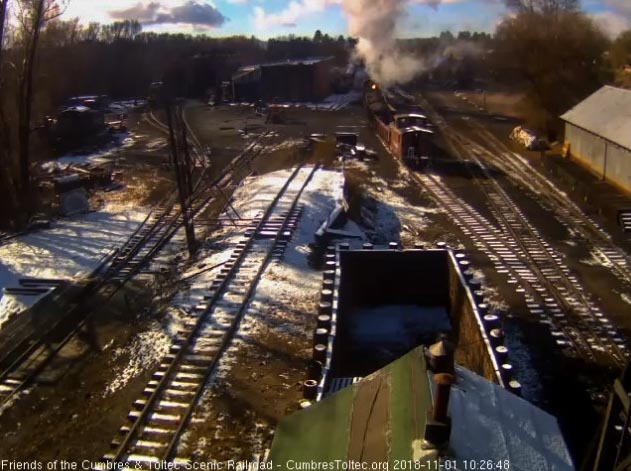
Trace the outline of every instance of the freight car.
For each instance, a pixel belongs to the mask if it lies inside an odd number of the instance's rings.
[[[364,104],[376,133],[388,151],[408,165],[416,167],[421,166],[429,160],[429,152],[434,133],[429,127],[429,122],[426,116],[420,113],[398,113],[396,108],[387,100],[376,83],[369,80],[364,84]]]

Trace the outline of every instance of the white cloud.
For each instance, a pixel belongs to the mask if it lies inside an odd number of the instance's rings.
[[[631,19],[627,16],[612,12],[599,12],[591,15],[591,16],[597,24],[609,38],[614,39],[621,33],[626,30],[631,29]]]
[[[603,0],[604,3],[612,8],[616,11],[622,14],[626,14],[631,16],[631,0]]]
[[[262,7],[258,6],[254,8],[254,24],[257,29],[264,29],[271,26],[295,26],[296,22],[302,18],[312,14],[321,12],[331,5],[340,4],[342,0],[291,0],[284,10],[274,13],[267,13]]]
[[[328,7],[334,5],[341,5],[344,0],[293,0],[289,2],[285,8],[277,12],[269,13],[263,8],[259,6],[254,8],[254,23],[257,29],[263,29],[275,26],[295,26],[299,20],[313,14],[322,12]],[[473,1],[475,0],[402,0],[402,3],[419,5],[423,5],[436,8],[443,4],[461,3]],[[479,0],[486,2],[498,2],[502,0]],[[248,1],[246,0],[227,0],[234,2]],[[374,5],[378,7],[379,1]]]
[[[82,23],[97,22],[105,24],[124,19],[137,19],[142,23],[152,24],[163,23],[195,24],[202,26],[216,26],[222,23],[223,18],[212,1],[205,0],[77,0],[71,0],[63,16],[66,19],[78,17]]]

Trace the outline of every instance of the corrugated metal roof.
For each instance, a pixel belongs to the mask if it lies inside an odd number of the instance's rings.
[[[406,128],[401,129],[402,134],[403,133],[416,132],[421,132],[429,134],[434,134],[434,132],[433,131],[423,127],[413,125],[415,126],[404,127]]]
[[[299,59],[290,59],[283,61],[272,62],[268,63],[264,63],[259,66],[263,67],[268,67],[285,66],[289,65],[293,66],[304,65],[312,65],[323,62],[335,59],[332,55],[328,57],[314,57]]]
[[[318,57],[290,60],[258,64],[240,67],[232,77],[233,81],[237,81],[241,82],[248,81],[254,81],[260,79],[261,68],[267,68],[283,66],[298,66],[303,65],[307,66],[316,64],[322,62],[333,60],[333,56],[328,57]]]
[[[560,119],[591,132],[625,148],[631,150],[631,91],[611,86],[604,86],[563,115]]]
[[[261,71],[260,67],[256,66],[240,68],[234,75],[233,73],[232,80],[236,83],[249,83],[254,82],[260,80],[261,76]]]
[[[322,62],[333,60],[334,58],[332,55],[327,57],[314,57],[299,59],[289,59],[284,61],[280,61],[249,65],[240,67],[237,72],[242,72],[251,71],[258,68],[265,67],[289,66],[308,65],[313,65]]]
[[[426,119],[427,117],[428,116],[418,113],[400,113],[402,114],[398,114],[394,115],[394,119],[405,118],[417,118]]]

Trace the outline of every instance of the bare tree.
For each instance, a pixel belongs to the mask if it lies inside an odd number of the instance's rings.
[[[612,65],[616,68],[622,68],[631,65],[631,30],[627,30],[619,35],[613,43],[611,48],[610,55]]]
[[[0,65],[2,62],[2,53],[4,41],[4,30],[8,0],[3,0],[0,4]]]
[[[518,12],[551,14],[561,11],[577,11],[580,6],[580,0],[505,0],[507,7]]]
[[[529,120],[533,126],[548,130],[551,136],[559,126],[558,116],[600,86],[603,81],[606,68],[605,53],[609,43],[590,18],[579,11],[562,10],[553,15],[542,12],[521,12],[514,16],[505,18],[496,30],[494,59],[498,70],[505,76],[524,82],[526,85]]]
[[[36,64],[36,56],[41,30],[45,23],[61,15],[67,3],[62,3],[56,0],[18,0],[19,18],[22,28],[22,35],[24,43],[24,57],[19,82],[18,105],[18,158],[20,170],[20,179],[22,196],[25,200],[26,211],[31,212],[32,206],[30,191],[30,147],[33,94],[33,80]]]
[[[13,214],[18,205],[15,183],[13,176],[11,132],[5,110],[3,105],[0,101],[0,184],[3,190],[1,194],[4,201],[4,210],[9,214]],[[5,76],[3,72],[4,68],[4,38],[7,8],[9,0],[3,0],[0,4],[0,89],[5,90],[4,84]]]

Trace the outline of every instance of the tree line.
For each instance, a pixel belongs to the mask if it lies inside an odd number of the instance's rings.
[[[62,21],[59,17],[65,6],[63,0],[2,0],[0,7],[1,41],[0,66],[0,196],[4,203],[0,208],[0,226],[21,227],[37,208],[37,202],[29,196],[33,194],[31,171],[32,163],[50,153],[39,129],[45,116],[52,115],[68,97],[86,94],[104,94],[115,98],[147,96],[151,82],[167,80],[171,91],[180,96],[202,97],[211,89],[230,79],[234,71],[242,65],[310,56],[332,56],[340,67],[348,63],[354,41],[343,37],[332,38],[325,34],[312,38],[289,36],[263,42],[254,37],[238,36],[223,38],[195,35],[145,32],[138,21],[130,20],[104,25],[96,23],[81,25],[78,20]],[[5,21],[8,2],[17,13],[18,21],[9,23]]]
[[[218,38],[203,35],[161,34],[143,31],[139,22],[131,20],[104,25],[96,23],[81,25],[78,20],[61,21],[60,16],[67,0],[1,0],[0,7],[0,185],[0,224],[20,226],[36,208],[32,196],[30,164],[48,151],[39,138],[38,124],[69,97],[82,94],[105,94],[114,97],[146,96],[150,83],[167,78],[177,95],[199,97],[228,79],[238,67],[249,64],[314,56],[333,56],[341,71],[349,63],[356,40],[342,36],[332,37],[317,30],[312,37],[286,36],[262,41],[253,36]],[[458,86],[475,86],[474,77],[490,76],[499,83],[518,84],[526,93],[532,124],[551,133],[558,131],[558,115],[603,84],[625,76],[624,69],[631,64],[631,30],[612,43],[580,9],[578,0],[505,0],[514,13],[499,23],[494,34],[464,31],[455,34],[445,31],[437,37],[399,40],[400,48],[426,59],[428,72],[445,81],[454,80]],[[9,1],[18,21],[9,23],[5,20]]]

